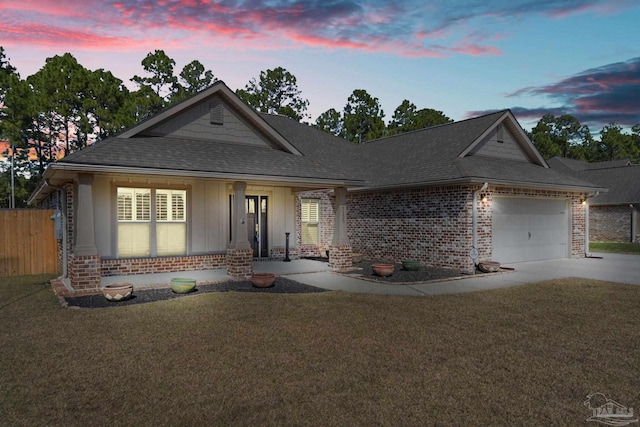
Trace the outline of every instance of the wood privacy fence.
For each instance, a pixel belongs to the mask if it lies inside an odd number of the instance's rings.
[[[16,209],[0,209],[0,277],[15,276],[34,274],[57,273],[57,243],[55,238],[54,223],[50,218],[54,214],[54,210]]]

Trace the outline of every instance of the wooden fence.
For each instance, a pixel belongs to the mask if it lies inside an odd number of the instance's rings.
[[[55,238],[54,223],[50,218],[54,214],[54,210],[16,209],[0,209],[0,277],[17,276],[33,274],[57,273],[57,242]]]

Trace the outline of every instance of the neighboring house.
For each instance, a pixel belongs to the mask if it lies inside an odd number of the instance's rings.
[[[289,241],[291,258],[330,251],[330,264],[335,270],[350,267],[353,250],[381,259],[417,259],[424,263],[473,271],[474,263],[469,254],[475,247],[480,258],[507,262],[585,256],[585,207],[580,201],[605,188],[549,168],[509,110],[357,145],[282,116],[260,114],[246,105],[221,81],[199,94],[118,135],[70,155],[48,166],[40,186],[30,198],[30,204],[46,204],[59,210],[61,227],[59,251],[60,269],[75,290],[99,287],[102,276],[183,271],[193,269],[226,268],[229,275],[246,278],[252,272],[253,258],[282,258]]]
[[[579,160],[555,157],[547,161],[551,167],[573,175],[578,178],[590,181],[608,189],[608,192],[600,193],[589,199],[589,237],[590,241],[635,242],[640,242],[640,165],[633,165],[628,159],[611,161],[588,163]]]

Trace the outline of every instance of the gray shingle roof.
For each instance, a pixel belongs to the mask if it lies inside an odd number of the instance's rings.
[[[550,167],[567,171],[579,178],[593,182],[603,187],[608,188],[607,192],[601,193],[591,199],[590,204],[595,205],[634,204],[640,203],[640,165],[631,165],[629,159],[589,163],[578,160],[555,157],[549,160]]]
[[[573,171],[581,171],[599,169],[607,169],[617,167],[629,166],[631,163],[629,159],[615,160],[599,162],[588,163],[580,160],[560,157],[556,156],[548,160],[550,167],[553,163],[553,167]]]
[[[95,144],[88,148],[65,157],[62,161],[69,164],[81,164],[163,170],[198,172],[237,175],[241,174],[271,177],[316,179],[321,180],[358,180],[355,176],[346,174],[326,164],[321,163],[312,157],[300,156],[267,147],[260,147],[199,140],[192,140],[162,137],[142,137],[140,138],[114,138]]]
[[[594,185],[571,175],[526,162],[475,156],[461,158],[457,157],[487,130],[504,116],[505,110],[480,117],[383,138],[362,144],[354,144],[284,117],[263,115],[264,119],[290,141],[300,151],[329,163],[345,172],[353,173],[365,180],[367,187],[406,186],[446,182],[495,181],[548,186],[595,187]]]
[[[640,203],[640,165],[632,165],[605,169],[598,169],[588,170],[582,173],[580,177],[599,184],[609,189],[607,193],[601,193],[592,199],[590,203],[594,205],[613,204],[636,204]]]
[[[487,181],[548,186],[590,188],[597,187],[579,177],[526,162],[475,156],[460,158],[460,154],[505,116],[506,110],[479,117],[379,139],[362,144],[352,143],[286,117],[259,113],[254,117],[259,126],[267,126],[269,133],[274,131],[300,152],[302,156],[275,149],[219,142],[167,137],[130,137],[112,138],[66,157],[59,163],[120,167],[128,168],[178,171],[251,176],[278,177],[282,180],[301,178],[320,181],[343,181],[355,186],[374,188],[437,184],[449,182],[474,182]]]
[[[361,172],[370,186],[383,186],[408,185],[418,183],[438,182],[463,179],[469,177],[458,166],[457,157],[489,127],[505,113],[503,111],[473,119],[447,124],[432,127],[372,141],[361,145],[363,153],[361,164]]]

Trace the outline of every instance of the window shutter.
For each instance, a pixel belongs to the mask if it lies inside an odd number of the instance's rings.
[[[142,191],[138,191],[135,193],[136,199],[136,220],[141,221],[150,221],[151,202],[150,191],[146,190]]]
[[[185,192],[182,191],[177,193],[175,192],[172,193],[172,220],[177,221],[185,221]]]
[[[318,245],[319,235],[319,201],[316,199],[303,199],[301,202],[301,222],[302,244]]]
[[[165,221],[169,219],[168,204],[168,196],[166,193],[162,193],[158,191],[156,195],[156,219],[161,221]]]
[[[310,201],[309,205],[308,203],[309,209],[309,222],[318,222],[319,216],[319,205],[318,201],[314,200],[315,201]]]
[[[118,221],[132,221],[132,194],[118,194],[117,199],[117,213]]]

